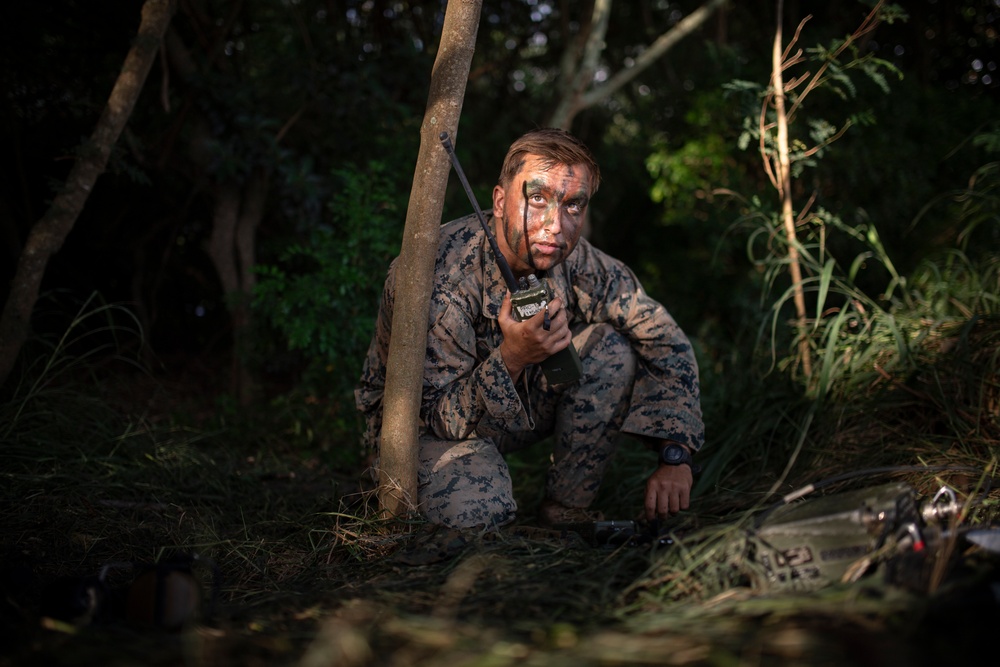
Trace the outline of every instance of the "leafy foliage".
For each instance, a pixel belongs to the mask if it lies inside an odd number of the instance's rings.
[[[950,369],[938,355],[953,346],[956,332],[969,328],[978,343],[991,338],[996,286],[996,199],[993,161],[976,170],[967,187],[936,198],[921,211],[921,221],[948,230],[957,247],[905,259],[902,266],[894,256],[899,251],[878,232],[884,223],[898,242],[899,212],[878,204],[878,198],[896,199],[896,189],[880,187],[880,169],[892,176],[900,171],[896,160],[852,164],[853,153],[870,140],[856,138],[892,136],[885,124],[895,122],[886,74],[899,79],[901,72],[892,62],[850,48],[842,61],[831,57],[844,43],[806,50],[811,56],[807,66],[826,73],[807,89],[804,74],[786,73],[789,81],[801,75],[788,103],[794,114],[789,130],[797,236],[787,239],[775,204],[755,190],[749,163],[732,154],[728,164],[709,157],[708,146],[726,144],[756,151],[769,160],[775,155],[771,116],[762,116],[759,99],[767,93],[766,84],[740,78],[722,86],[744,119],[730,124],[727,136],[721,113],[713,112],[716,123],[690,124],[694,134],[681,144],[660,144],[646,161],[653,179],[652,198],[662,202],[664,220],[683,225],[683,211],[691,211],[692,193],[713,193],[698,206],[711,210],[701,218],[701,232],[717,245],[711,261],[699,270],[714,276],[740,266],[732,240],[745,238],[743,286],[756,285],[759,303],[727,338],[722,320],[713,318],[697,331],[708,427],[709,463],[695,490],[729,488],[747,474],[779,485],[826,458],[821,453],[841,446],[860,446],[892,429],[916,436],[921,428],[943,434],[944,439],[968,440],[968,433],[997,433],[997,416],[982,408],[995,396],[996,359],[983,351],[988,361],[984,370],[963,364]],[[864,405],[880,400],[895,406],[883,414],[889,422],[897,418],[893,410],[924,410],[923,416],[946,414],[953,416],[932,426],[923,419],[907,424],[873,424]],[[806,321],[798,321],[792,303],[796,287],[788,278],[789,247],[795,247],[804,274],[799,286],[806,296]],[[804,342],[816,362],[811,378],[802,373],[799,343]],[[953,405],[948,393],[958,391],[977,406],[964,412]],[[988,457],[990,436],[976,436],[974,448],[981,461]],[[915,387],[907,379],[937,377],[937,385]],[[721,217],[734,211],[721,206],[724,196],[739,209],[727,223]],[[899,175],[911,197],[919,184]],[[847,415],[859,425],[856,433],[839,421]],[[991,145],[987,137],[966,142],[981,148]],[[875,83],[863,89],[856,75]],[[801,101],[803,91],[812,92],[808,106]],[[901,385],[914,393],[901,401]],[[780,476],[772,474],[780,461],[785,468]],[[904,87],[902,109],[912,89]],[[745,336],[748,327],[757,328],[757,336]],[[713,232],[714,225],[724,225],[725,233]],[[731,186],[747,188],[741,196]],[[872,105],[860,112],[851,106]]]
[[[359,376],[362,360],[373,330],[382,283],[377,277],[383,275],[391,259],[398,253],[402,218],[398,190],[383,164],[372,161],[365,169],[345,168],[336,170],[333,175],[343,186],[332,198],[328,207],[330,222],[309,230],[305,241],[288,245],[281,253],[277,263],[258,267],[260,277],[255,296],[255,308],[287,340],[288,349],[300,351],[314,365],[310,379],[316,391],[340,394],[350,391]]]

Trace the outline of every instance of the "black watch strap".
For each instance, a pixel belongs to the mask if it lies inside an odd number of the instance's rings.
[[[660,450],[660,464],[672,466],[683,465],[688,465],[694,474],[700,472],[701,467],[694,463],[691,452],[686,448],[676,443],[669,443]]]

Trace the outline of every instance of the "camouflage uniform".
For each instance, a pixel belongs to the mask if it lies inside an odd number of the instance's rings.
[[[538,366],[528,367],[518,384],[511,379],[498,349],[503,336],[497,318],[507,289],[477,217],[469,216],[442,226],[430,308],[420,425],[418,484],[420,509],[429,521],[455,527],[500,525],[513,520],[516,509],[509,472],[503,455],[553,435],[553,461],[546,483],[546,496],[568,507],[587,507],[593,501],[620,432],[672,440],[698,451],[704,439],[696,361],[688,339],[664,307],[646,295],[630,268],[581,239],[566,261],[543,274],[555,294],[564,302],[584,372],[578,382],[549,386]],[[367,420],[366,443],[377,451],[396,275],[394,262],[386,281],[375,332],[356,393],[357,404]]]

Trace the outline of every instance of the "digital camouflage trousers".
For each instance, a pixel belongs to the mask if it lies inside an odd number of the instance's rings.
[[[429,522],[457,528],[500,526],[513,521],[517,510],[510,471],[504,456],[552,436],[551,464],[547,473],[545,497],[568,507],[587,508],[594,499],[615,449],[618,434],[627,413],[636,371],[636,356],[626,339],[607,324],[585,325],[575,333],[573,341],[580,353],[583,371],[581,379],[573,383],[549,386],[539,368],[533,367],[529,376],[528,397],[535,430],[505,434],[500,438],[476,438],[460,441],[421,436],[418,475],[419,510]]]

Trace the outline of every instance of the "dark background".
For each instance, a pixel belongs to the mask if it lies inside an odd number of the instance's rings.
[[[161,57],[154,66],[130,122],[72,232],[47,269],[33,329],[37,336],[60,335],[90,296],[128,307],[142,325],[145,358],[165,372],[223,362],[232,351],[232,323],[217,275],[205,250],[220,184],[246,189],[255,170],[269,174],[265,214],[258,229],[257,263],[283,267],[284,285],[257,314],[251,364],[261,378],[288,386],[302,381],[318,361],[328,371],[313,389],[343,396],[357,375],[385,267],[398,248],[431,68],[446,2],[365,1],[225,2],[183,0],[170,28],[194,69],[186,74]],[[728,348],[759,324],[760,275],[747,258],[745,230],[734,229],[755,196],[773,209],[777,199],[752,145],[743,151],[738,140],[749,109],[725,87],[734,80],[767,83],[775,19],[773,1],[733,2],[614,96],[577,114],[571,129],[594,147],[606,177],[593,206],[593,241],[633,265],[649,291],[666,303],[688,333],[699,339],[703,367],[724,366]],[[996,46],[1000,9],[993,0],[954,2],[915,0],[899,3],[909,18],[881,25],[862,40],[860,54],[881,57],[899,72],[884,71],[888,92],[859,75],[849,97],[822,90],[812,96],[801,114],[838,123],[851,114],[870,114],[831,146],[795,183],[799,202],[816,192],[816,204],[850,221],[871,221],[900,273],[958,242],[963,227],[947,197],[965,188],[976,170],[996,159],[996,146],[972,141],[977,134],[996,130],[1000,81]],[[90,2],[12,3],[3,10],[0,45],[3,98],[0,194],[0,276],[7,285],[31,225],[41,217],[96,122],[138,25],[140,2],[123,0],[97,9]],[[482,203],[487,201],[507,144],[522,131],[544,123],[555,104],[561,57],[589,14],[589,4],[514,0],[485,2],[457,143],[460,157]],[[601,64],[615,72],[700,3],[645,0],[615,3]],[[852,33],[870,8],[865,2],[842,0],[826,3],[787,2],[783,24],[786,43],[809,12],[798,45],[807,50]],[[452,178],[445,219],[468,213],[466,197]],[[965,251],[996,253],[995,218]],[[306,302],[322,290],[324,306],[281,315],[280,300]],[[655,155],[675,160],[669,170],[654,175],[647,166]],[[288,256],[297,243],[323,249],[324,256]],[[719,187],[740,194],[740,199],[718,195]],[[290,289],[295,275],[312,276]]]

